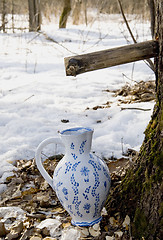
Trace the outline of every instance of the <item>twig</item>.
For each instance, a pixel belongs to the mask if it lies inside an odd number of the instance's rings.
[[[57,44],[68,51],[69,52],[73,54],[77,54],[76,53],[71,51],[63,45],[57,41],[50,37],[44,32],[40,32],[45,36],[46,39],[53,42]]]
[[[41,34],[41,32],[40,32],[30,40],[26,43],[30,43],[31,42]]]
[[[139,82],[133,79],[128,77],[128,76],[123,73],[122,72],[123,77],[125,77],[129,80],[135,82],[137,85]]]
[[[121,107],[121,111],[124,110],[136,110],[147,111],[151,111],[151,109],[147,109],[139,108],[134,107],[136,108],[132,107],[134,108]]]
[[[127,20],[123,10],[123,8],[120,0],[117,0],[119,5],[120,9],[122,15],[128,30],[135,44],[136,42],[137,44],[137,42],[132,32]],[[149,59],[144,60],[144,61],[155,73],[155,68],[153,62]]]
[[[34,94],[24,100],[24,102],[28,100],[34,96],[36,96]]]

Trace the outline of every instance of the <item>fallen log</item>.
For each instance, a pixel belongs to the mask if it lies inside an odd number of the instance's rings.
[[[102,51],[94,52],[86,54],[67,57],[64,59],[65,63],[66,75],[69,76],[75,76],[79,74],[87,72],[110,67],[122,64],[124,64],[141,60],[149,59],[150,58],[157,57],[158,55],[158,42],[154,40],[150,40],[152,41],[148,41],[129,45],[121,47],[104,50]]]

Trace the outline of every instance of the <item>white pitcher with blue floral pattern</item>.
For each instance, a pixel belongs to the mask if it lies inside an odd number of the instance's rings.
[[[91,226],[97,223],[102,219],[101,215],[101,211],[106,201],[109,192],[111,180],[110,177],[109,170],[105,162],[96,156],[91,153],[90,154],[92,138],[93,131],[91,128],[79,127],[65,130],[60,133],[60,138],[49,138],[40,143],[37,149],[36,154],[36,164],[40,172],[45,179],[56,192],[57,196],[64,208],[65,208],[72,218],[72,224],[76,226]],[[65,155],[59,163],[55,169],[54,174],[52,179],[43,166],[41,158],[41,153],[43,148],[50,143],[63,143],[66,151]]]

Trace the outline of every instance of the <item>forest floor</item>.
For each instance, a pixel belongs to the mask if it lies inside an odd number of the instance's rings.
[[[1,195],[0,208],[0,235],[1,239],[19,239],[23,240],[28,239],[36,240],[45,239],[60,239],[62,240],[75,239],[130,239],[131,235],[130,228],[130,219],[127,215],[125,219],[120,219],[120,214],[116,212],[115,216],[108,216],[105,207],[102,212],[103,218],[100,224],[96,224],[91,227],[75,227],[71,225],[71,218],[67,212],[65,211],[57,198],[55,193],[48,184],[41,176],[36,167],[34,159],[32,160],[21,160],[17,161],[17,171],[15,171],[14,176],[7,178],[6,182],[7,184],[7,190]],[[133,163],[130,158],[125,157],[115,161],[108,161],[107,163],[111,173],[112,185],[111,191],[121,181],[124,176],[126,171]],[[48,172],[52,175],[57,162],[61,159],[61,155],[54,158],[47,159],[44,164]]]

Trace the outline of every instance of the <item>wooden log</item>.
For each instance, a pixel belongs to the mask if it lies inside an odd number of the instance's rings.
[[[121,47],[109,49],[101,51],[80,55],[75,56],[67,57],[64,59],[65,63],[66,75],[69,76],[75,76],[82,73],[90,71],[92,71],[105,68],[128,63],[137,61],[151,58],[159,56],[158,55],[158,42],[154,40],[150,40],[152,41],[148,41],[140,43],[133,44]]]

